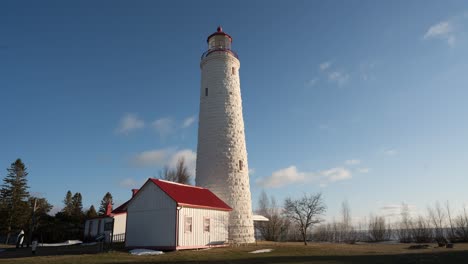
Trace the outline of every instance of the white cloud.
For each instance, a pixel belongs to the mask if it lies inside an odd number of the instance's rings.
[[[136,181],[132,178],[128,178],[121,180],[119,183],[120,186],[124,188],[130,188],[137,187],[138,183],[137,181]]]
[[[369,168],[358,168],[357,171],[359,173],[369,173],[371,169]]]
[[[171,154],[166,165],[170,168],[175,168],[178,161],[178,160],[183,158],[186,166],[189,173],[192,177],[195,177],[196,161],[196,153],[193,151],[189,149],[184,149],[182,150],[181,150]]]
[[[298,182],[302,182],[306,179],[306,174],[302,172],[298,172],[296,167],[295,166],[292,166],[273,172],[271,176],[267,177],[268,178],[261,179],[257,182],[261,185],[265,187],[279,187],[288,184],[292,184]]]
[[[145,125],[144,121],[134,114],[126,113],[121,119],[117,128],[116,127],[116,132],[120,134],[125,134],[125,135],[132,131],[140,129],[144,127]]]
[[[424,36],[425,39],[429,38],[444,37],[449,34],[453,32],[453,28],[449,21],[444,21],[434,25],[429,28]]]
[[[329,183],[340,181],[352,178],[352,175],[350,171],[344,168],[340,167],[333,168],[316,172],[301,172],[297,170],[296,166],[292,166],[273,172],[271,176],[265,177],[257,180],[257,184],[261,186],[266,187],[275,188],[290,184],[301,183],[318,182],[321,187],[325,186]]]
[[[196,154],[193,150],[187,149],[177,150],[174,148],[169,148],[165,149],[158,149],[145,151],[137,154],[132,157],[131,162],[134,166],[141,167],[161,167],[166,166],[170,168],[175,168],[178,160],[184,157],[185,164],[189,172],[193,176],[195,176],[196,160]]]
[[[345,163],[347,165],[358,165],[362,162],[360,160],[356,159],[352,159],[350,160],[346,160]]]
[[[447,41],[447,44],[452,47],[455,43],[456,39],[456,32],[454,24],[454,22],[452,21],[446,20],[448,21],[443,21],[434,25],[433,25],[428,29],[423,38],[426,39],[441,39]]]
[[[152,122],[151,126],[157,131],[161,138],[163,138],[167,136],[173,132],[174,128],[174,121],[170,118],[160,118],[162,119],[158,119]]]
[[[327,70],[332,64],[330,61],[328,61],[321,63],[319,66],[320,70],[323,71]]]
[[[348,170],[344,168],[338,167],[339,168],[334,168],[327,170],[319,172],[319,176],[326,177],[324,178],[330,182],[342,181],[343,180],[350,179],[352,176],[351,172]]]
[[[167,149],[161,149],[157,150],[151,150],[142,152],[134,156],[131,161],[133,165],[140,167],[155,166],[163,166],[167,160],[168,155],[172,152],[171,150]]]
[[[395,149],[387,149],[389,150],[385,150],[384,153],[386,155],[390,156],[394,156],[398,154],[398,151]]]
[[[249,168],[249,175],[253,175],[255,173],[255,169],[253,168]]]
[[[195,122],[196,118],[195,116],[191,116],[185,119],[184,120],[182,124],[182,128],[187,128],[189,127]]]
[[[328,74],[328,80],[337,84],[340,86],[341,86],[347,83],[349,79],[349,74],[338,71],[334,71]]]

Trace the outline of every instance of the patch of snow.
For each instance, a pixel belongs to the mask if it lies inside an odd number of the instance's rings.
[[[156,255],[165,254],[161,251],[158,251],[146,249],[132,249],[134,250],[129,250],[130,254],[139,256],[148,255]]]
[[[82,244],[82,241],[78,240],[67,240],[67,241],[60,243],[43,243],[39,245],[42,247],[50,247],[67,246],[79,244]]]
[[[273,249],[259,249],[261,250],[256,250],[248,253],[256,254],[261,253],[267,253],[273,251]]]

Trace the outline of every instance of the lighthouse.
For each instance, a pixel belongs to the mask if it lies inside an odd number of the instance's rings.
[[[235,243],[251,243],[255,241],[254,234],[248,163],[245,137],[239,74],[240,62],[236,53],[231,49],[232,37],[223,31],[219,26],[216,32],[207,37],[208,50],[202,54],[200,66],[201,70],[200,104],[196,170],[196,185],[210,189],[214,193],[233,208],[229,216],[229,240]]]

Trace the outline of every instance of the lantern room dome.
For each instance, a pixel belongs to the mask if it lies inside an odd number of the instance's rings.
[[[223,36],[227,38],[228,40],[229,38],[229,42],[232,42],[232,37],[228,34],[224,32],[221,26],[218,26],[217,31],[212,34],[207,38],[207,42],[209,43],[210,39],[211,38],[215,36]]]

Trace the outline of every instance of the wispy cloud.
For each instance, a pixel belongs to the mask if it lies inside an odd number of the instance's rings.
[[[196,163],[196,153],[193,151],[189,149],[183,149],[171,154],[171,155],[168,159],[167,166],[170,168],[175,168],[179,160],[182,159],[184,160],[186,166],[189,173],[192,177],[195,177]]]
[[[195,174],[196,158],[196,154],[193,150],[187,149],[178,150],[174,148],[167,148],[163,149],[157,149],[144,151],[135,155],[130,159],[130,163],[134,166],[139,167],[161,167],[166,166],[174,169],[179,159],[183,158],[190,174],[194,176]]]
[[[398,154],[398,151],[395,149],[386,149],[388,150],[384,150],[384,154],[388,156],[394,156]]]
[[[120,186],[124,188],[129,188],[138,187],[138,182],[132,178],[128,178],[121,180],[119,183]]]
[[[449,47],[454,47],[458,43],[466,40],[466,30],[468,22],[468,12],[461,13],[463,14],[450,17],[445,20],[432,25],[428,28],[423,36],[423,40],[437,39],[445,41]]]
[[[193,116],[187,117],[182,123],[182,128],[187,128],[191,126],[195,121],[196,119],[195,115]]]
[[[342,86],[348,82],[349,78],[349,74],[339,71],[333,71],[328,74],[328,79],[329,81],[337,84],[340,86]]]
[[[331,61],[328,61],[324,62],[319,65],[319,69],[322,71],[324,71],[330,68],[332,64],[332,62]]]
[[[358,168],[357,171],[359,173],[369,173],[371,169],[369,168]]]
[[[427,31],[424,36],[424,39],[429,39],[436,38],[446,40],[449,46],[453,46],[455,43],[456,39],[455,32],[453,24],[453,22],[449,21],[443,21],[441,22],[436,24],[430,27]]]
[[[161,118],[156,120],[151,123],[152,128],[159,134],[161,138],[164,138],[171,134],[174,130],[174,123],[173,119],[169,118]]]
[[[361,160],[357,159],[353,159],[349,160],[346,160],[345,163],[347,165],[359,165],[361,162]]]
[[[155,150],[152,150],[144,151],[133,156],[131,160],[132,165],[139,167],[156,166],[163,166],[167,160],[169,153],[172,153],[173,150],[169,149],[159,149]]]
[[[144,128],[145,124],[146,123],[135,114],[127,113],[121,119],[118,126],[115,131],[119,134],[124,134],[126,135],[131,132],[140,129]]]
[[[257,184],[263,187],[270,188],[275,188],[290,184],[311,183],[317,183],[321,186],[325,186],[329,183],[340,181],[352,178],[352,175],[350,171],[344,168],[340,167],[333,168],[316,172],[302,172],[297,170],[296,166],[291,166],[286,168],[278,170],[272,173],[272,175],[257,180]]]

